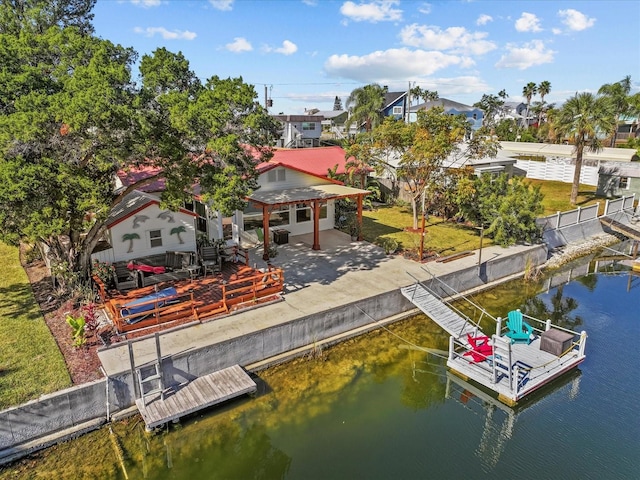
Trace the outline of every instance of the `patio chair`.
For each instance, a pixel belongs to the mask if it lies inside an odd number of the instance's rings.
[[[508,318],[506,324],[508,330],[505,335],[511,339],[511,343],[521,342],[529,344],[531,341],[533,333],[533,329],[524,319],[520,310],[513,310],[508,313]]]
[[[261,228],[256,228],[255,231],[257,236],[258,242],[256,246],[260,246],[264,244],[264,230]]]
[[[467,333],[468,342],[471,347],[471,349],[463,354],[464,355],[472,357],[473,362],[478,363],[486,360],[493,355],[493,348],[489,342],[490,340],[488,336],[480,336],[474,337]]]
[[[221,273],[222,269],[222,259],[219,253],[217,246],[207,246],[201,248],[200,253],[200,262],[202,266],[203,270],[203,275],[206,277],[208,273]]]

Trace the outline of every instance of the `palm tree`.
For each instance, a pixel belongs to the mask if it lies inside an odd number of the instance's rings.
[[[122,236],[122,242],[130,241],[129,242],[129,247],[127,253],[131,253],[133,250],[133,240],[138,239],[140,239],[140,236],[136,233],[127,233]]]
[[[365,129],[368,133],[374,128],[381,123],[383,116],[382,108],[384,107],[386,88],[376,84],[371,84],[353,90],[347,99],[345,104],[349,113],[349,117],[345,124],[348,130],[354,121],[358,126],[365,123]]]
[[[541,98],[541,105],[544,105],[544,97],[548,94],[549,94],[551,90],[551,86],[550,82],[545,80],[540,83],[537,88],[537,91]],[[544,109],[540,111],[538,119],[538,126],[540,126],[542,121],[542,114],[544,110]]]
[[[529,110],[532,97],[537,93],[537,85],[533,82],[529,82],[523,89],[522,95],[525,97],[527,102],[526,119],[526,125],[527,130],[529,126]]]
[[[180,244],[184,243],[182,238],[180,234],[186,232],[186,230],[185,226],[181,225],[182,226],[175,227],[170,230],[170,235],[176,234],[178,238]]]
[[[577,94],[569,99],[558,113],[555,123],[556,131],[574,145],[576,154],[576,163],[570,201],[574,206],[577,199],[584,147],[595,153],[603,147],[598,135],[604,132],[610,132],[616,123],[614,111],[611,104],[606,97],[596,96],[591,93],[586,92]]]
[[[605,96],[612,105],[615,112],[615,126],[613,126],[610,146],[615,147],[618,125],[620,121],[621,117],[632,113],[634,109],[631,104],[630,98],[631,82],[631,77],[628,75],[621,81],[611,84],[602,85],[598,91],[598,94]]]

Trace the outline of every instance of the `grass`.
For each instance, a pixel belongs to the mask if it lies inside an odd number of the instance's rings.
[[[18,249],[0,243],[0,262],[3,266],[3,273],[0,279],[0,410],[36,398],[41,394],[48,393],[70,386],[71,382],[63,357],[45,322],[34,296],[26,274],[19,260]]]
[[[578,207],[585,207],[600,202],[599,214],[603,214],[605,199],[596,196],[596,186],[580,185],[576,205],[571,205],[570,198],[572,184],[556,181],[547,181],[531,179],[527,179],[527,182],[533,185],[539,186],[544,197],[542,204],[544,208],[543,216],[553,215],[559,211],[565,211],[572,210]]]
[[[376,239],[383,238],[390,238],[396,240],[401,250],[418,253],[420,245],[420,234],[406,231],[407,227],[413,227],[413,217],[409,206],[393,205],[395,206],[381,206],[376,209],[363,212],[363,235],[365,240],[375,243]],[[425,227],[426,232],[424,246],[424,252],[432,251],[444,256],[469,250],[474,250],[480,248],[480,232],[474,228],[452,222],[447,222],[439,218],[431,216],[426,222]],[[486,238],[483,241],[483,246],[491,245],[491,240]]]

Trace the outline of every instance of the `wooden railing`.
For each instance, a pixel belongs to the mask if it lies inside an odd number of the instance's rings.
[[[282,292],[284,285],[284,271],[280,268],[274,268],[269,266],[267,271],[245,278],[229,282],[222,285],[222,300],[227,311],[234,305],[250,302],[256,302],[260,299],[269,296]]]
[[[110,313],[118,332],[122,333],[152,326],[157,326],[167,322],[187,318],[193,318],[198,319],[197,312],[195,306],[193,291],[191,290],[183,294],[169,297],[157,298],[149,301],[136,304],[136,308],[147,306],[152,306],[148,310],[136,313],[128,314],[123,316],[122,311],[125,306],[121,305],[118,300],[111,300],[105,304]]]

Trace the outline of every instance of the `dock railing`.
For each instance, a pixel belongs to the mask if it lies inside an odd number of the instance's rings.
[[[469,298],[435,276],[426,269],[422,267],[431,277],[429,281],[432,286],[427,286],[425,282],[421,282],[408,272],[406,273],[411,277],[431,294],[445,304],[447,307],[466,320],[468,324],[473,325],[477,333],[480,328],[480,323],[485,316],[497,323],[497,319],[490,314],[484,309]],[[467,305],[475,311],[480,312],[480,317],[475,321],[466,313],[452,303],[454,301],[459,301]]]

